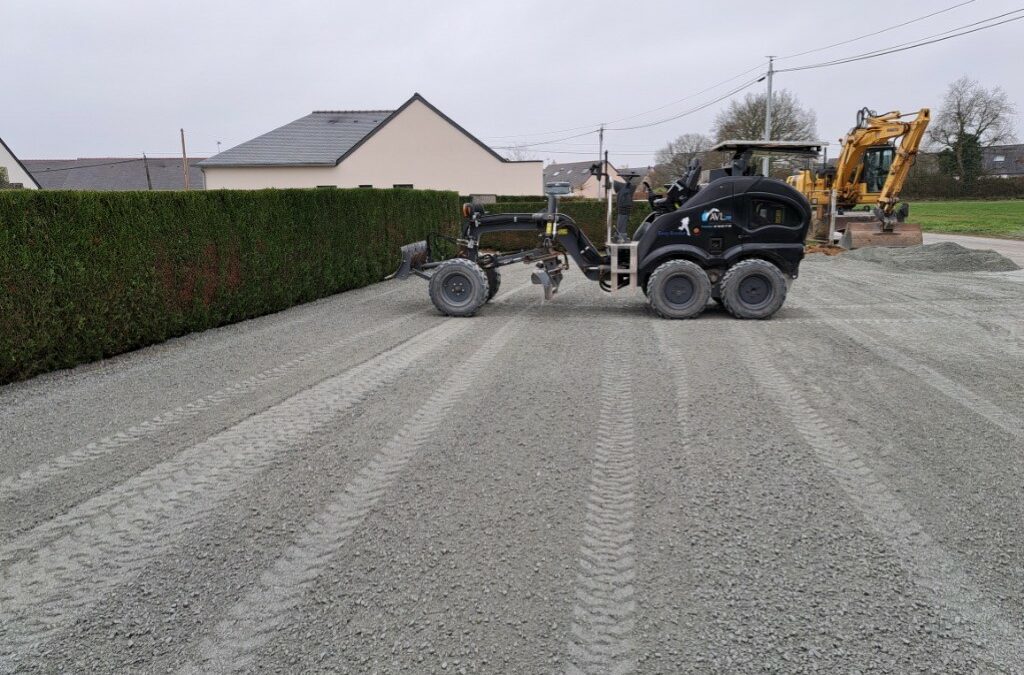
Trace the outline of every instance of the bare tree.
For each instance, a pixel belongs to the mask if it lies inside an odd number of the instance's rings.
[[[713,127],[713,133],[717,141],[734,140],[763,140],[767,93],[754,94],[748,93],[742,101],[731,101],[728,107],[717,115]],[[772,95],[772,116],[770,140],[807,141],[815,140],[817,135],[815,112],[802,107],[797,97],[783,88]],[[785,155],[773,155],[770,175],[781,178],[796,172],[803,164],[805,160]]]
[[[713,133],[717,141],[732,140],[763,140],[767,96],[765,93],[755,94],[748,93],[742,101],[731,101],[728,107],[716,116],[713,128]],[[772,108],[771,140],[812,141],[817,136],[816,125],[816,116],[813,111],[803,108],[795,95],[784,89],[773,93]]]
[[[505,151],[505,155],[508,160],[515,161],[531,161],[537,159],[537,155],[530,149],[522,145],[517,144],[512,146]]]
[[[670,183],[680,177],[692,158],[696,156],[702,156],[712,145],[711,139],[703,134],[697,133],[686,133],[671,141],[656,153],[655,158],[656,165],[652,175],[654,186]]]
[[[1016,110],[1006,93],[998,86],[987,90],[976,81],[964,76],[950,84],[941,108],[931,124],[928,132],[930,140],[940,148],[940,163],[944,158],[947,171],[967,180],[980,174],[980,148],[1011,142],[1016,139],[1013,130],[1013,120]]]

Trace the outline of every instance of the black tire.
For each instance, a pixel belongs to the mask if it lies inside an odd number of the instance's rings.
[[[760,259],[747,259],[734,265],[726,271],[721,283],[721,295],[723,307],[734,316],[741,319],[768,319],[783,305],[786,297],[787,285],[785,277],[778,267],[766,260]]]
[[[660,265],[650,276],[647,286],[648,301],[653,309],[659,316],[669,319],[687,319],[696,317],[703,311],[711,295],[711,283],[705,271],[696,263],[686,260],[670,260]]]
[[[441,313],[455,317],[470,317],[487,301],[489,285],[486,273],[475,262],[462,258],[452,258],[439,265],[430,279],[429,290],[430,299]]]
[[[496,295],[500,287],[501,279],[500,272],[493,268],[485,270],[489,287],[488,294],[486,300],[488,302]]]

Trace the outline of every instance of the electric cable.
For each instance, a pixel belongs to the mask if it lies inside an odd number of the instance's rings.
[[[855,42],[870,37],[879,35],[950,11],[968,4],[971,4],[977,0],[968,0],[951,6],[889,27],[853,38],[797,53],[776,57],[776,60],[781,60],[798,57]]]
[[[865,60],[912,49],[959,37],[1015,21],[1022,20],[1024,16],[1018,16],[994,23],[988,23],[996,19],[1024,12],[1024,8],[1016,10],[975,22],[916,40],[869,52],[824,62],[774,70],[775,73],[791,72],[822,68]],[[985,23],[989,24],[966,30],[962,29]]]

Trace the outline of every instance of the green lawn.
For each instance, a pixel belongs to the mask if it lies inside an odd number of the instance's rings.
[[[918,201],[912,203],[908,222],[921,224],[926,231],[981,235],[1020,239],[1024,239],[1024,199],[1018,200],[984,201]]]

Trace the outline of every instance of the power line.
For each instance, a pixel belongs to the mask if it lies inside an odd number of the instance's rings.
[[[623,127],[608,127],[607,130],[612,131],[626,131],[640,129],[655,126],[679,119],[707,108],[755,84],[763,79],[763,76],[759,76],[744,83],[724,94],[707,102],[672,116],[655,121],[638,125]]]
[[[950,11],[968,4],[971,4],[977,0],[968,0],[951,6],[883,29],[845,40],[816,48],[793,54],[777,57],[778,60],[793,58],[826,50],[831,48],[848,44],[870,37],[879,35]]]
[[[588,131],[559,139],[531,143],[517,144],[506,146],[494,146],[494,149],[515,149],[532,147],[542,145],[557,143],[566,140],[568,140],[598,133],[598,129],[595,128]]]
[[[928,36],[882,49],[824,62],[776,70],[776,72],[790,72],[843,64],[890,54],[958,37],[1020,19],[1024,17],[1017,17],[971,30],[963,30],[1024,11],[1019,9]],[[933,12],[899,23],[877,31],[809,50],[788,55],[778,58],[787,59],[822,51],[888,32],[948,12],[976,1],[967,0]],[[714,100],[666,118],[647,123],[624,127],[605,127],[609,131],[625,131],[646,128],[663,124],[700,111],[737,93],[761,80],[764,76],[748,81]],[[689,95],[656,108],[613,120],[612,124],[639,117],[673,106],[724,85],[761,68],[757,66]],[[533,134],[493,136],[487,138],[515,138],[559,133],[584,129],[593,129],[599,125],[595,124]],[[541,141],[504,147],[531,147],[559,142],[564,139]],[[588,135],[596,131],[588,131],[573,137]]]
[[[806,65],[776,70],[777,73],[798,71],[821,68],[864,60],[912,49],[940,42],[1019,20],[1024,19],[1024,16],[1018,16],[968,30],[962,29],[983,24],[1010,15],[1024,12],[1024,8],[1022,8],[949,30],[916,40],[873,51],[820,63]]]
[[[99,163],[48,168],[31,170],[30,173],[34,174],[76,170],[81,169],[111,166],[135,162],[144,162],[143,157],[131,158]],[[152,158],[151,156],[150,161],[155,162],[160,162],[175,161],[175,158]],[[189,162],[190,166],[194,160],[198,160],[201,158],[190,158]],[[75,160],[52,160],[56,162],[77,161]],[[45,160],[27,160],[30,161],[47,161]],[[180,158],[176,162],[180,163]]]
[[[32,174],[55,172],[98,167],[109,166],[133,162],[141,162],[144,160],[141,158],[135,158],[102,163],[98,163],[94,164],[52,168],[32,170]],[[59,161],[67,161],[65,160],[56,160]]]
[[[616,156],[628,155],[641,156],[648,156],[656,154],[657,150],[643,151],[620,151],[609,150],[609,156]],[[541,152],[551,154],[567,154],[593,156],[593,152],[587,152],[576,150],[561,150],[543,149]]]
[[[672,102],[643,112],[614,120],[608,124],[615,124],[620,122],[638,117],[667,108],[705,93],[737,79],[754,71],[760,70],[764,67],[760,64],[754,67],[725,80],[694,93]]]
[[[614,124],[662,110],[695,97],[729,83],[752,72],[763,69],[761,64],[740,73],[676,100],[655,108],[616,119],[607,124]],[[586,129],[595,129],[599,127],[600,123],[551,131],[521,134],[496,136],[485,136],[489,139],[522,138],[533,136],[542,136]],[[518,147],[526,147],[521,145]]]

